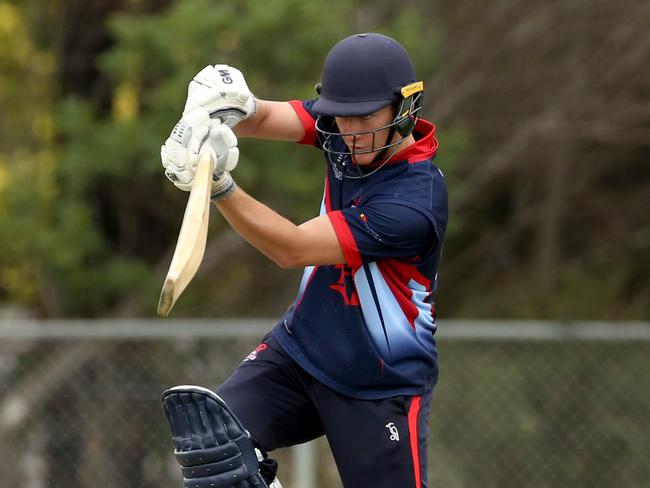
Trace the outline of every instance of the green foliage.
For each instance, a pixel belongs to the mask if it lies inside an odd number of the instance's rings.
[[[397,9],[388,2],[336,0],[326,4],[298,0],[63,2],[0,2],[0,302],[16,303],[42,316],[152,315],[163,273],[177,234],[186,198],[162,177],[158,149],[180,115],[189,79],[207,64],[227,63],[242,69],[252,90],[264,100],[314,97],[322,60],[332,44],[353,32],[378,31],[397,37],[409,50],[426,90],[424,115],[436,123],[441,144],[436,163],[447,176],[451,206],[438,298],[441,317],[648,318],[647,140],[637,108],[648,105],[638,76],[626,76],[644,64],[624,56],[604,77],[589,78],[602,68],[587,42],[572,43],[576,35],[569,20],[553,26],[553,36],[538,35],[554,18],[545,2],[502,3],[476,21],[471,1],[455,5],[407,0]],[[274,315],[285,307],[297,283],[244,245],[225,253],[187,290],[185,314]],[[324,176],[322,157],[309,147],[241,139],[241,158],[235,176],[244,189],[298,223],[318,212]],[[646,30],[635,21],[629,35],[602,43],[604,52],[629,52],[626,42],[639,47],[632,52],[642,55],[645,44],[634,40]],[[585,20],[581,39],[600,39],[602,32],[613,31],[619,18],[639,18],[603,2],[613,29],[604,29]],[[251,311],[247,290],[257,286],[262,272],[269,285],[257,308]],[[218,215],[213,218],[210,240],[217,243],[228,227]],[[589,8],[579,3],[563,12],[568,20]],[[540,80],[565,80],[562,91]],[[228,290],[213,275],[228,276]],[[607,106],[619,115],[598,112]]]
[[[225,2],[195,0],[171,3],[167,9],[151,14],[144,3],[126,5],[103,20],[112,42],[99,55],[83,52],[83,46],[58,46],[36,52],[29,35],[47,46],[46,37],[57,38],[55,29],[65,30],[67,18],[54,28],[54,8],[39,13],[30,2],[23,9],[3,3],[5,35],[14,48],[0,55],[3,70],[0,99],[15,107],[17,125],[0,124],[0,138],[14,144],[16,153],[3,152],[0,165],[0,234],[7,244],[0,262],[0,300],[19,303],[47,316],[109,316],[135,300],[128,313],[151,314],[164,268],[176,237],[185,200],[162,176],[158,150],[181,112],[189,79],[208,63],[225,63],[240,67],[258,97],[277,100],[312,97],[324,55],[337,40],[360,30],[378,30],[397,36],[412,51],[423,73],[433,72],[432,50],[418,50],[422,33],[433,33],[410,9],[386,17],[369,2],[331,1],[326,8],[317,3],[288,0]],[[241,186],[297,222],[314,216],[319,208],[324,172],[321,155],[309,149],[289,144],[243,140],[236,177]],[[251,311],[242,289],[250,288],[259,276],[250,269],[250,256],[242,252],[219,269],[234,286],[226,291],[208,277],[187,294],[188,314],[200,314],[212,300],[227,306],[230,313],[261,314],[263,310]],[[109,82],[109,99],[102,95],[59,94],[54,88],[32,102],[40,110],[29,118],[19,108],[21,81],[30,70],[30,85],[53,86],[56,74],[50,68],[56,53],[59,63],[86,62],[87,82],[98,87]],[[286,304],[284,299],[262,301],[274,313]],[[43,29],[30,31],[23,19],[38,20]],[[217,239],[226,226],[214,223],[210,239]],[[38,146],[37,154],[22,148]],[[30,63],[37,55],[39,63]]]

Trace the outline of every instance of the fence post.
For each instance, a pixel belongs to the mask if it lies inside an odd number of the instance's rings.
[[[316,481],[315,477],[316,467],[316,445],[314,440],[310,442],[294,446],[293,449],[293,488],[316,488]]]

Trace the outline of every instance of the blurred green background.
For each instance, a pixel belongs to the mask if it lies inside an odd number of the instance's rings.
[[[358,31],[378,31],[396,37],[409,50],[426,87],[424,116],[437,124],[441,148],[436,163],[446,175],[450,189],[451,218],[440,275],[438,309],[441,317],[591,319],[647,319],[650,315],[650,225],[647,214],[650,207],[650,3],[642,1],[568,0],[474,1],[331,1],[326,4],[293,0],[208,1],[129,0],[0,1],[0,307],[35,317],[153,317],[161,284],[181,222],[186,197],[163,177],[158,150],[182,111],[188,80],[206,64],[227,63],[241,68],[257,97],[278,100],[312,97],[324,55],[338,39]],[[283,271],[235,236],[215,210],[204,264],[173,313],[177,316],[273,316],[283,311],[296,293],[299,272]],[[236,179],[249,192],[298,223],[315,215],[319,207],[324,169],[319,152],[292,144],[242,140]]]

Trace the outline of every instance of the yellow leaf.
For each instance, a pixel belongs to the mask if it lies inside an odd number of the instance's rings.
[[[13,33],[16,29],[18,24],[18,14],[15,7],[5,2],[0,2],[0,33],[5,34],[9,34]]]
[[[133,84],[127,83],[122,83],[116,88],[113,100],[113,105],[112,109],[113,117],[116,121],[126,121],[131,120],[137,116],[139,107],[139,94],[137,89]]]

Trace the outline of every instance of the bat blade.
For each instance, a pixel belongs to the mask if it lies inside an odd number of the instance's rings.
[[[202,261],[206,246],[210,207],[210,194],[214,164],[211,151],[207,149],[200,153],[194,180],[191,189],[173,257],[161,291],[157,311],[159,316],[167,316],[178,299],[194,276]]]

